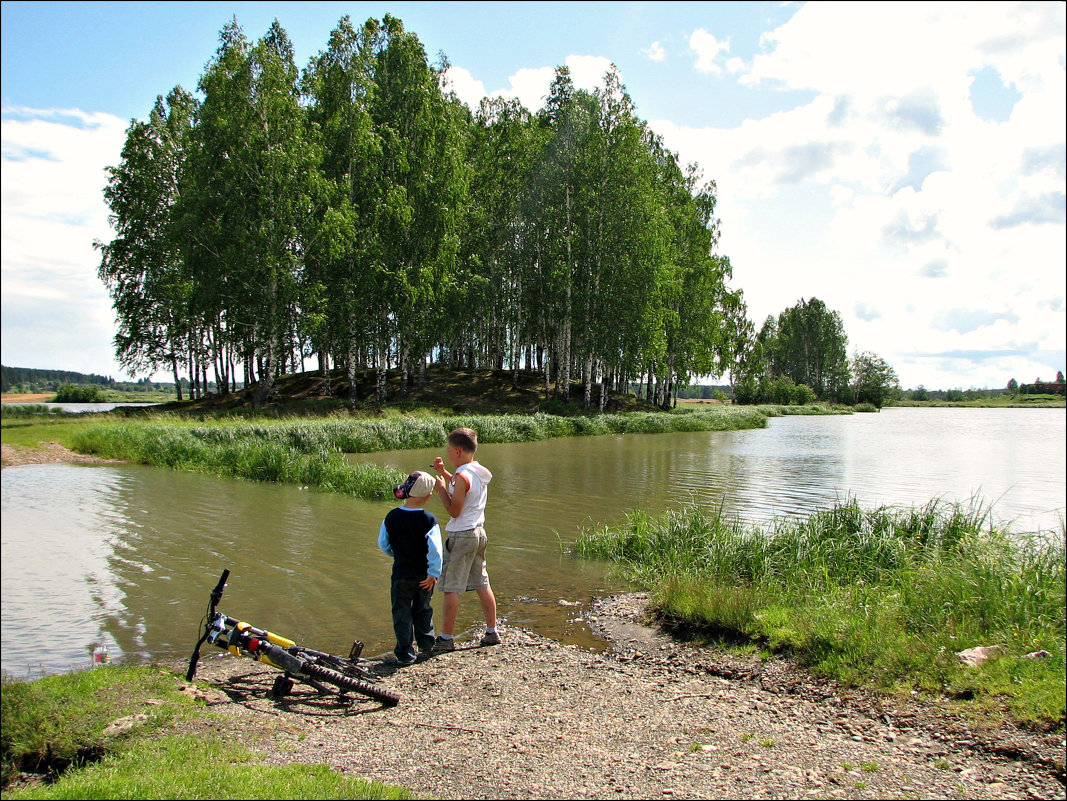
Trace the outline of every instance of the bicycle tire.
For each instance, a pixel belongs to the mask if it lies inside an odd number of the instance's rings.
[[[395,706],[400,702],[400,697],[392,692],[363,682],[357,681],[331,669],[312,663],[308,663],[302,668],[302,673],[317,680],[329,683],[345,691],[350,691],[360,693],[376,700],[387,706]]]

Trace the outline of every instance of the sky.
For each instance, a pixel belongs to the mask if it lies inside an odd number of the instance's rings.
[[[1065,266],[1067,262],[1067,130],[1064,3],[462,2],[5,2],[0,23],[2,138],[2,363],[7,366],[72,371],[131,379],[114,358],[115,320],[93,243],[112,239],[102,192],[109,167],[117,164],[130,120],[146,118],[156,98],[178,85],[194,91],[227,23],[235,17],[249,39],[259,39],[276,18],[293,41],[299,67],[325,48],[330,33],[345,14],[355,23],[392,13],[420,38],[432,62],[447,58],[450,86],[473,108],[483,96],[517,97],[530,110],[540,108],[556,66],[567,65],[578,86],[592,90],[614,63],[641,117],[685,163],[695,162],[716,185],[721,232],[718,253],[728,256],[754,326],[805,299],[818,298],[841,315],[850,353],[873,352],[893,366],[904,389],[992,388],[1053,378],[1065,365]]]

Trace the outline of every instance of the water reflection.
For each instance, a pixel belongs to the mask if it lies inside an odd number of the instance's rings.
[[[376,549],[377,528],[391,505],[310,491],[133,466],[30,465],[2,470],[3,668],[19,676],[40,666],[55,671],[86,663],[94,645],[103,642],[117,655],[183,660],[198,636],[198,622],[219,572],[232,569],[224,610],[326,650],[347,651],[353,637],[365,640],[370,654],[392,648],[388,595],[389,560]],[[589,648],[599,643],[576,618],[591,596],[626,589],[608,578],[603,566],[579,561],[564,551],[580,526],[614,522],[638,506],[654,514],[687,501],[715,507],[758,524],[778,515],[801,515],[854,495],[863,504],[915,505],[940,497],[956,502],[979,496],[1017,530],[1060,529],[1064,506],[1065,416],[1062,410],[900,410],[865,416],[773,418],[767,430],[564,439],[513,445],[482,445],[478,457],[494,471],[486,522],[490,538],[489,569],[504,620]],[[408,471],[427,468],[438,449],[352,456]],[[464,596],[458,630],[479,626],[478,603]]]
[[[51,409],[56,409],[66,413],[78,414],[83,413],[99,413],[111,411],[118,408],[137,408],[161,405],[161,403],[155,402],[140,403],[139,402],[91,402],[87,403],[65,402],[61,403],[53,402],[29,403],[5,403],[4,408],[32,406],[36,407],[41,406]]]
[[[49,669],[88,662],[94,645],[103,640],[105,628],[123,605],[122,593],[113,580],[109,564],[115,545],[114,531],[101,524],[111,512],[106,501],[94,491],[98,483],[91,471],[81,471],[65,465],[32,465],[3,471],[2,553],[0,557],[0,579],[2,583],[3,667],[18,666],[20,670],[33,670],[43,666]],[[57,488],[55,492],[41,491],[48,487]]]

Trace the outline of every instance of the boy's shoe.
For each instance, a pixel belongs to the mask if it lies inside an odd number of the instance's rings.
[[[413,656],[408,658],[400,658],[398,657],[396,661],[398,665],[403,667],[408,666],[414,665],[417,657]]]
[[[498,632],[494,631],[495,632],[486,632],[480,640],[480,645],[485,646],[500,644],[501,640]]]
[[[433,652],[436,653],[450,652],[455,650],[455,644],[454,639],[448,639],[438,636],[433,647]]]

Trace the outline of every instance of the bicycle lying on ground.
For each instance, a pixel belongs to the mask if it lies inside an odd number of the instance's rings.
[[[367,661],[360,658],[363,642],[355,641],[347,659],[302,646],[289,639],[230,617],[217,609],[223,594],[230,571],[226,569],[211,594],[203,632],[193,651],[186,676],[187,681],[192,681],[196,673],[201,646],[206,642],[236,655],[263,662],[283,671],[276,679],[270,693],[271,697],[282,698],[291,691],[296,680],[313,687],[321,693],[335,692],[342,695],[352,692],[367,696],[387,706],[399,704],[399,696],[374,684],[379,680],[365,665]]]

